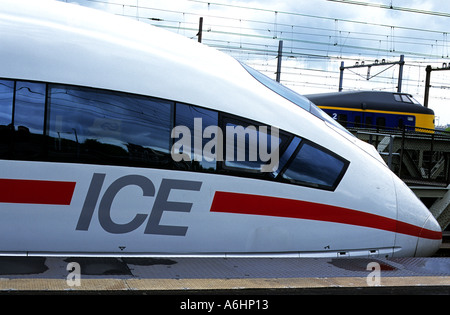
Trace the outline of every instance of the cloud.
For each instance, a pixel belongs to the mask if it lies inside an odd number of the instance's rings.
[[[446,33],[448,26],[448,17],[347,4],[323,0],[300,1],[296,0],[275,1],[269,0],[217,0],[218,6],[216,2],[177,0],[114,0],[98,2],[78,0],[81,5],[91,6],[114,13],[140,19],[193,39],[197,38],[199,17],[204,16],[203,42],[257,67],[274,78],[278,40],[283,40],[284,50],[282,82],[302,93],[338,90],[339,67],[342,60],[348,66],[357,61],[373,62],[382,59],[398,61],[401,53],[405,55],[403,91],[414,95],[419,101],[423,100],[425,74],[425,67],[429,64],[435,67],[441,66],[444,61],[450,64],[450,38]],[[441,124],[450,124],[450,104],[448,78],[450,71],[432,73],[432,88],[430,92],[430,108],[434,109]],[[369,81],[350,72],[345,72],[344,89],[375,89],[396,91],[398,67],[394,67]],[[450,12],[450,1],[391,0],[392,6],[417,9],[433,12]],[[385,4],[389,1],[373,0],[360,0],[364,2]],[[358,73],[364,76],[367,69],[361,69]],[[372,74],[379,70],[374,68]]]

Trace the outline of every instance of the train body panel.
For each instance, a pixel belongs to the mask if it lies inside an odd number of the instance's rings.
[[[394,112],[370,110],[359,110],[348,108],[344,108],[328,106],[318,106],[333,118],[335,119],[345,127],[350,128],[391,128],[400,129],[404,126],[408,131],[417,131],[429,129],[434,129],[434,115],[426,114],[399,112]]]
[[[3,1],[0,16],[0,27],[4,34],[0,40],[1,79],[0,130],[0,254],[113,255],[255,255],[308,257],[331,256],[407,256],[432,254],[441,240],[440,228],[427,210],[386,166],[374,148],[356,139],[304,97],[264,78],[231,57],[188,39],[135,21],[60,2],[46,1]],[[271,144],[270,162],[278,161],[267,170],[263,170],[261,146]],[[240,135],[227,136],[238,130],[244,130],[243,145],[233,141]],[[234,149],[248,154],[244,160],[227,154]],[[260,155],[256,160],[250,159],[252,144]],[[206,159],[207,148],[214,153],[213,161]]]
[[[2,252],[42,253],[101,254],[147,254],[182,255],[191,254],[242,255],[250,253],[263,255],[268,253],[291,254],[321,253],[331,255],[339,252],[364,251],[367,256],[370,251],[402,251],[401,247],[394,249],[395,231],[385,229],[380,222],[379,228],[368,227],[362,215],[372,213],[374,209],[380,209],[377,213],[380,218],[396,220],[396,200],[393,187],[377,187],[370,201],[357,194],[380,185],[365,181],[357,185],[345,183],[335,192],[322,193],[309,188],[229,176],[225,181],[221,175],[195,174],[185,172],[150,169],[54,163],[10,161],[1,163],[6,170],[2,174],[3,179],[22,180],[38,179],[43,182],[40,194],[47,200],[27,200],[30,191],[22,191],[14,202],[2,202],[1,240],[0,245]],[[45,188],[46,182],[69,183],[75,183],[61,192]],[[57,193],[73,195],[66,203],[54,201]],[[114,191],[113,184],[128,176],[128,181]],[[261,203],[269,204],[271,198],[278,206],[261,209]],[[101,184],[94,184],[96,176],[102,178]],[[240,199],[239,206],[232,201],[237,195]],[[227,192],[225,200],[219,196]],[[289,208],[279,207],[284,202]],[[351,236],[356,234],[361,235],[358,239]],[[353,217],[345,218],[351,212]]]

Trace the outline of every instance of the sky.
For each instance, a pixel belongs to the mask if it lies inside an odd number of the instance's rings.
[[[424,100],[426,66],[430,64],[434,68],[442,68],[445,62],[450,68],[450,1],[442,0],[285,0],[132,0],[66,0],[72,2],[140,20],[196,40],[200,17],[203,17],[202,43],[216,48],[248,64],[275,79],[278,45],[283,41],[281,83],[302,94],[322,93],[339,91],[339,66],[352,66],[357,62],[366,64],[398,62],[403,54],[405,62],[403,69],[402,92],[410,93],[422,104]],[[343,90],[369,90],[398,91],[399,64],[394,64],[367,68],[344,69]],[[432,71],[429,105],[435,112],[437,126],[450,124],[450,71]]]

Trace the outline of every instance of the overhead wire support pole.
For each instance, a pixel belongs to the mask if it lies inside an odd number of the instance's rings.
[[[203,17],[200,17],[199,20],[199,30],[197,35],[198,37],[198,42],[200,43],[202,42],[202,38],[203,24]]]
[[[277,60],[277,64],[276,81],[279,82],[280,82],[281,71],[282,53],[283,46],[283,42],[281,39],[279,42],[278,51]]]
[[[431,65],[428,65],[426,68],[426,77],[425,84],[424,101],[424,107],[428,107],[429,94],[430,82],[431,73],[432,69]]]
[[[402,83],[403,71],[403,67],[405,62],[404,61],[404,55],[401,55],[400,57],[400,61],[398,62],[399,66],[399,72],[398,79],[397,92],[399,92],[399,94],[402,90]]]
[[[447,66],[447,63],[443,63],[442,68],[432,68],[429,64],[426,68],[426,78],[425,83],[424,102],[424,107],[428,107],[429,95],[429,88],[431,87],[430,83],[431,77],[431,72],[434,71],[441,71],[450,70],[450,62]]]
[[[339,88],[339,92],[341,92],[343,88],[343,75],[345,67],[344,66],[344,61],[341,62],[340,71]]]
[[[370,64],[366,64],[363,62],[360,64],[358,63],[352,66],[344,66],[344,62],[341,62],[340,71],[339,87],[339,91],[340,93],[343,89],[343,74],[345,69],[359,68],[366,67],[368,68],[367,75],[367,80],[368,80],[386,70],[381,71],[375,75],[371,76],[370,75],[370,71],[371,67],[376,66],[396,65],[400,65],[398,81],[397,92],[401,92],[402,87],[403,67],[405,62],[404,59],[404,55],[401,55],[399,61],[393,62],[385,62],[385,59],[382,59],[381,63],[377,60],[376,59],[375,63]]]

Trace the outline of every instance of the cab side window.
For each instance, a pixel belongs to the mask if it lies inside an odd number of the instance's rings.
[[[293,158],[285,170],[280,174],[282,179],[287,182],[329,190],[334,190],[345,172],[348,165],[348,162],[329,151],[314,144],[307,141],[303,141],[298,150],[294,153]]]

